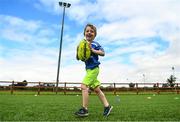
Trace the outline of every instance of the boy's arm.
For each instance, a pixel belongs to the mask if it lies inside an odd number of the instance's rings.
[[[105,56],[105,52],[101,50],[96,50],[92,48],[91,47],[91,51],[96,54],[101,56]]]
[[[96,50],[93,48],[92,47],[90,42],[89,45],[89,46],[91,50],[91,52],[101,56],[105,56],[105,53],[103,49],[101,50],[102,49]]]

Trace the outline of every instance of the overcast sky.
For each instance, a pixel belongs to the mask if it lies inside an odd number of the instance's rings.
[[[71,3],[71,7],[66,9],[63,42],[60,73],[60,82],[81,82],[85,74],[85,68],[84,63],[75,59],[77,45],[83,37],[83,31],[85,24],[91,23],[97,26],[97,36],[95,40],[99,42],[103,47],[106,53],[105,57],[100,57],[100,73],[99,78],[101,82],[146,82],[166,82],[166,80],[173,72],[179,81],[180,75],[180,7],[180,0],[64,0],[67,2]],[[0,0],[0,81],[8,80],[23,81],[21,80],[34,81],[56,82],[58,58],[60,33],[63,8],[58,6],[58,0]],[[174,67],[174,72],[171,68]]]

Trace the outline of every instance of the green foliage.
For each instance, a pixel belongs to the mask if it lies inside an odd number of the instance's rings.
[[[167,79],[167,83],[168,83],[170,87],[174,87],[176,79],[177,78],[173,75],[172,75]]]
[[[21,81],[23,82],[18,82],[15,84],[12,85],[14,86],[27,86],[28,82],[25,80]],[[11,84],[10,86],[12,86]]]
[[[132,88],[136,87],[135,86],[135,84],[133,83],[129,83],[129,87]]]

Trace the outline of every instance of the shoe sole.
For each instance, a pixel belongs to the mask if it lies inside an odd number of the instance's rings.
[[[111,111],[113,108],[113,107],[112,105],[109,111],[106,115],[103,115],[107,117],[111,112]]]
[[[86,117],[90,114],[80,114],[76,113],[75,115],[79,116],[80,117]]]

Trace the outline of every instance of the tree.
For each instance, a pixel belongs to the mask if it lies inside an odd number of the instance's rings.
[[[18,83],[14,85],[16,86],[27,86],[27,84],[28,84],[26,80],[21,81],[23,82],[18,82]]]
[[[132,88],[136,87],[135,86],[135,84],[133,83],[129,83],[129,87]]]
[[[21,81],[23,82],[17,82],[17,84],[12,84],[8,86],[13,86],[11,85],[16,86],[27,86],[28,82],[25,80]]]
[[[169,87],[169,83],[166,83],[162,84],[162,87],[165,88]]]
[[[21,81],[23,82],[24,86],[27,86],[28,82],[25,80]]]
[[[169,75],[171,76],[167,79],[167,83],[168,83],[170,87],[174,87],[176,79],[177,78],[173,75]]]

